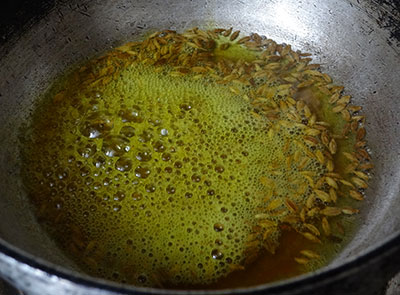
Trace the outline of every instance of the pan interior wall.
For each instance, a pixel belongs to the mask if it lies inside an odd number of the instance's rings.
[[[225,0],[219,1],[134,1],[123,0],[117,3],[108,0],[87,2],[84,6],[76,3],[81,1],[60,2],[49,14],[12,42],[12,46],[0,51],[4,53],[0,61],[0,214],[2,221],[0,225],[0,238],[32,254],[52,262],[74,268],[73,264],[64,257],[36,224],[19,178],[19,147],[18,130],[26,126],[35,101],[57,75],[65,71],[71,65],[97,55],[110,48],[139,37],[146,32],[167,28],[181,31],[193,27],[233,27],[245,33],[257,32],[277,41],[291,44],[293,48],[312,53],[315,63],[321,63],[323,71],[329,73],[338,84],[346,85],[347,94],[354,96],[354,104],[363,106],[367,120],[368,140],[375,166],[374,175],[366,194],[367,198],[362,211],[360,228],[353,240],[332,264],[338,264],[348,257],[359,254],[372,245],[376,245],[400,230],[400,205],[397,200],[400,189],[400,132],[399,123],[400,101],[397,96],[400,91],[400,76],[397,71],[400,60],[400,49],[387,43],[390,33],[378,27],[377,23],[354,1],[337,0],[324,2],[307,0],[300,3],[287,0],[279,1],[264,1],[234,2]]]

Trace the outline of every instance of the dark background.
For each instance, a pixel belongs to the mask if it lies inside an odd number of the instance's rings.
[[[49,9],[54,6],[55,0],[43,0],[39,1],[29,0],[0,0],[0,44],[5,43],[9,39],[11,35],[15,32],[21,31],[25,26],[30,26],[37,20]]]

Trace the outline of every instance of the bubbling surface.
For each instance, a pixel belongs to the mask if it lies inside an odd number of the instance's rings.
[[[315,233],[318,229],[299,214],[302,206],[310,211],[323,210],[331,201],[332,188],[320,181],[327,172],[332,174],[333,166],[328,145],[313,141],[313,136],[320,134],[320,130],[306,127],[308,120],[315,120],[305,102],[297,103],[289,95],[287,86],[272,81],[268,96],[274,97],[273,106],[274,112],[248,99],[252,90],[247,84],[218,83],[216,79],[206,75],[199,77],[176,75],[169,65],[158,67],[144,63],[123,63],[116,76],[109,78],[111,66],[107,63],[93,69],[85,66],[66,77],[60,85],[49,92],[41,108],[42,112],[35,118],[31,136],[26,145],[24,167],[25,183],[39,214],[64,250],[78,258],[83,266],[93,275],[144,286],[159,286],[166,282],[173,285],[210,284],[252,261],[261,247],[273,253],[278,246],[281,233],[279,225],[287,223],[310,239],[320,242]],[[100,75],[101,79],[91,79],[92,71]],[[117,64],[125,58],[115,57]]]

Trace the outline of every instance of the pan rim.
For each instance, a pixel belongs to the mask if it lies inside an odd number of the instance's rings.
[[[189,294],[187,290],[151,288],[139,287],[132,285],[118,283],[75,272],[60,265],[55,264],[40,257],[36,257],[25,251],[12,245],[0,238],[0,253],[15,260],[18,268],[25,266],[31,267],[36,270],[42,271],[44,276],[54,276],[65,281],[84,288],[92,288],[117,294],[163,294],[168,295],[177,294],[209,295],[216,294],[263,294],[267,291],[273,294],[281,294],[293,290],[306,290],[306,288],[311,286],[315,287],[317,283],[322,284],[339,280],[350,273],[356,270],[361,266],[385,256],[390,256],[392,252],[400,249],[400,232],[396,232],[377,245],[369,247],[357,256],[345,258],[343,262],[336,266],[326,266],[314,272],[310,272],[302,275],[291,278],[270,283],[241,288],[208,290],[190,290]]]

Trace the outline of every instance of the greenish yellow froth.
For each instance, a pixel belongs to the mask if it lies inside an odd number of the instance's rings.
[[[334,171],[334,162],[346,162],[342,156],[337,161],[321,138],[323,133],[330,138],[329,129],[316,121],[327,121],[335,134],[344,127],[340,115],[332,113],[328,95],[319,91],[326,83],[299,90],[298,85],[317,73],[303,74],[307,63],[296,62],[285,56],[283,46],[279,57],[272,48],[271,53],[250,51],[241,45],[232,43],[227,50],[221,50],[221,45],[229,40],[221,36],[217,41],[204,37],[199,42],[190,31],[186,37],[168,31],[152,35],[142,43],[130,43],[74,71],[49,91],[32,126],[32,137],[25,148],[25,182],[40,217],[44,219],[63,249],[77,260],[80,265],[94,275],[144,286],[181,285],[202,285],[211,283],[254,260],[262,249],[275,253],[282,233],[289,229],[295,230],[299,235],[316,244],[328,238],[322,236],[321,217],[341,214],[341,209],[335,206],[340,175]],[[355,136],[351,137],[337,148],[350,150]],[[312,269],[324,262],[302,258]]]
[[[38,120],[36,139],[31,151],[40,152],[41,163],[32,163],[31,169],[38,179],[44,174],[50,175],[41,184],[31,183],[31,188],[42,202],[54,191],[57,196],[51,200],[67,212],[71,221],[84,232],[85,242],[98,241],[100,249],[118,257],[109,260],[105,254],[98,266],[119,269],[139,269],[141,274],[152,281],[151,273],[167,272],[175,282],[174,272],[186,283],[190,282],[199,283],[209,282],[229,271],[229,263],[240,264],[255,212],[264,188],[258,180],[266,171],[266,164],[279,150],[282,141],[277,137],[266,141],[267,120],[256,118],[250,115],[248,102],[230,92],[227,87],[211,83],[155,75],[153,67],[134,65],[122,71],[118,79],[101,88],[74,92],[76,97],[63,100],[49,107],[44,118]],[[44,125],[50,126],[43,134]],[[53,162],[57,163],[58,168],[52,168]],[[123,255],[119,252],[129,250]]]

